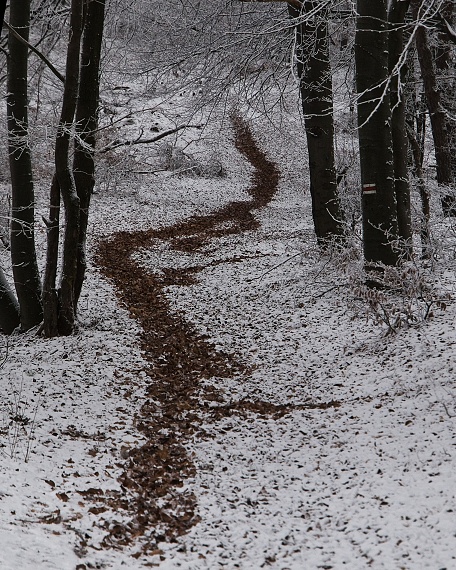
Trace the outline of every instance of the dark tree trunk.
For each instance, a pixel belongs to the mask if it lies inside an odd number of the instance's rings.
[[[355,43],[356,81],[358,96],[358,117],[362,191],[364,254],[367,263],[383,263],[387,265],[395,265],[398,260],[398,252],[394,242],[398,237],[397,207],[394,180],[394,165],[390,99],[387,87],[388,71],[388,45],[386,0],[357,0],[358,16]]]
[[[6,8],[7,0],[0,0],[0,22],[3,24],[5,12]],[[2,26],[1,28],[0,26],[0,36],[1,34]]]
[[[80,202],[80,221],[78,245],[77,271],[74,302],[76,308],[81,291],[86,269],[86,236],[91,195],[92,195],[95,179],[95,171],[94,154],[98,119],[100,61],[104,21],[105,0],[88,0],[82,44],[80,85],[76,116],[76,120],[78,136],[75,143],[75,151],[73,169],[77,192]]]
[[[454,21],[455,9],[454,5],[453,0],[449,0],[444,3],[442,8],[438,15],[440,19],[440,23],[442,28],[442,35],[445,35],[448,42],[450,42],[456,46],[456,31],[454,28]]]
[[[412,253],[412,231],[410,197],[410,187],[407,167],[408,163],[408,143],[406,127],[406,107],[403,93],[398,92],[402,84],[403,86],[406,72],[404,63],[399,70],[395,69],[398,64],[403,53],[404,46],[403,35],[403,25],[410,2],[394,0],[390,5],[388,16],[390,26],[389,37],[389,71],[392,75],[391,80],[392,137],[393,147],[395,192],[397,205],[398,233],[404,247],[404,253],[408,258]]]
[[[423,170],[424,148],[426,105],[423,93],[417,96],[416,89],[417,70],[415,62],[416,51],[413,47],[407,55],[407,74],[404,87],[405,91],[406,111],[406,128],[409,145],[411,151],[409,161],[411,167],[416,180],[417,186],[421,200],[421,210],[420,231],[422,258],[427,260],[431,255],[430,211],[430,196],[427,188]]]
[[[443,30],[438,32],[438,39],[435,56],[435,62],[437,70],[445,72],[451,67],[452,47],[450,41],[446,32]],[[440,9],[440,14],[451,27],[454,22],[454,17],[455,9],[454,0],[445,0]]]
[[[436,74],[433,62],[433,55],[428,41],[426,29],[419,25],[415,33],[417,51],[430,118],[434,143],[437,171],[437,183],[447,189],[452,187],[453,183],[451,148],[450,147],[447,121],[441,99],[441,94],[437,84]],[[456,215],[456,209],[453,204],[454,200],[453,196],[447,195],[442,198],[442,206],[444,214],[448,216]],[[419,19],[420,0],[412,0],[412,14],[414,19]]]
[[[296,25],[296,45],[297,65],[308,149],[313,221],[317,238],[321,244],[343,236],[344,232],[344,225],[338,197],[334,153],[333,97],[329,52],[328,13],[326,9],[319,10],[315,16],[306,16],[318,7],[318,3],[313,0],[304,2],[301,12],[289,5],[289,15],[295,19],[305,15],[304,20]]]
[[[446,119],[446,124],[451,163],[453,186],[456,181],[456,116],[455,89],[456,83],[455,79],[456,65],[453,55],[455,49],[444,30],[438,33],[434,59],[436,68],[438,88],[441,94],[441,103],[443,107]],[[455,7],[454,0],[445,0],[441,8],[440,13],[452,27],[454,21]],[[443,198],[442,203],[444,211],[448,214],[454,216],[456,215],[456,206],[454,192],[453,194]]]
[[[68,46],[64,92],[61,115],[56,139],[55,156],[56,175],[63,201],[65,212],[65,228],[63,248],[62,271],[59,294],[59,304],[58,329],[60,334],[67,335],[73,332],[75,321],[75,291],[80,218],[79,213],[80,202],[76,190],[73,174],[69,162],[70,143],[72,136],[79,84],[80,45],[82,32],[83,16],[83,0],[72,0],[70,26],[70,37]]]
[[[0,330],[9,335],[20,323],[19,312],[19,307],[13,292],[8,284],[2,269],[0,267]],[[0,0],[0,21],[3,22],[6,8],[6,0]],[[1,27],[0,29],[0,35],[1,33]]]
[[[43,283],[43,292],[42,297],[43,301],[44,321],[44,335],[49,338],[58,335],[58,313],[59,309],[58,294],[56,288],[56,282],[58,258],[59,232],[60,206],[60,190],[56,175],[54,175],[51,186],[50,195],[50,204],[49,219],[46,223],[47,227],[47,250],[45,271]]]
[[[412,128],[409,128],[408,135],[412,152],[414,165],[414,169],[417,181],[418,188],[422,205],[422,210],[420,235],[422,250],[422,259],[429,259],[431,255],[430,218],[430,198],[426,186],[422,165],[423,161],[422,152],[419,140]]]
[[[36,256],[34,232],[34,192],[28,130],[28,91],[27,86],[28,48],[11,33],[8,37],[9,54],[8,58],[7,103],[8,139],[12,192],[11,252],[14,280],[20,308],[21,329],[28,330],[42,321],[41,288]],[[28,40],[30,17],[30,0],[12,0],[10,4],[10,24],[24,39]]]

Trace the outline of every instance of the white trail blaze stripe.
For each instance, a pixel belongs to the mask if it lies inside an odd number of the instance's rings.
[[[364,184],[363,187],[363,194],[375,194],[376,192],[376,184]]]

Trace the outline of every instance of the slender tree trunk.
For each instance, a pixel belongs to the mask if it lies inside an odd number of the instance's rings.
[[[77,192],[80,200],[80,221],[78,245],[78,260],[74,302],[76,308],[81,291],[86,269],[86,238],[90,201],[95,181],[95,169],[94,154],[98,121],[100,61],[104,21],[105,0],[87,0],[87,5],[82,45],[79,95],[76,113],[77,137],[75,143],[75,150],[73,168]]]
[[[454,19],[456,15],[456,8],[454,4],[453,0],[444,0],[444,1],[440,8],[439,14],[440,22],[443,27],[441,30],[440,36],[442,39],[445,37],[447,41],[456,46],[456,32],[454,28]]]
[[[437,170],[437,183],[447,189],[452,187],[453,183],[452,163],[451,150],[449,142],[448,129],[447,121],[441,99],[441,94],[437,84],[436,74],[433,62],[433,55],[429,45],[426,29],[419,25],[415,33],[417,51],[430,118],[433,137]],[[444,214],[448,216],[456,214],[456,209],[453,204],[454,198],[449,195],[442,197],[442,206]],[[414,19],[419,19],[420,0],[412,0],[412,14]]]
[[[11,176],[12,192],[11,253],[15,285],[20,308],[21,329],[26,330],[42,322],[41,287],[36,257],[34,230],[34,192],[28,128],[28,91],[27,87],[28,77],[28,48],[11,33],[8,37],[9,57],[8,55],[7,108],[9,158]],[[24,39],[28,40],[30,20],[30,0],[12,0],[10,4],[10,24]]]
[[[388,64],[388,42],[386,0],[357,0],[358,16],[355,43],[356,81],[358,96],[358,126],[361,170],[364,255],[367,263],[383,263],[387,265],[395,265],[398,260],[398,252],[394,242],[398,237],[397,207],[394,181],[395,177],[391,123],[391,112],[389,92],[387,85],[389,75]]]
[[[423,92],[417,97],[416,86],[417,71],[415,62],[416,56],[416,49],[412,47],[407,55],[407,75],[405,79],[405,84],[406,94],[405,98],[406,104],[406,130],[411,152],[409,162],[416,180],[417,186],[421,200],[421,210],[420,231],[422,258],[426,259],[430,258],[431,252],[430,209],[430,196],[427,188],[423,170],[425,123],[426,105],[423,99]]]
[[[58,327],[60,334],[67,335],[73,332],[75,320],[75,291],[80,217],[79,213],[80,201],[77,193],[69,157],[70,144],[74,131],[74,121],[79,85],[80,57],[80,48],[83,20],[83,0],[72,0],[70,26],[70,37],[68,46],[66,68],[66,75],[62,108],[55,148],[55,157],[56,175],[63,201],[65,212],[65,230],[63,248],[62,271],[59,295],[59,304]]]
[[[56,174],[54,174],[51,186],[50,195],[50,204],[49,219],[46,223],[47,227],[47,241],[46,264],[43,285],[44,335],[48,338],[53,337],[58,335],[58,316],[59,308],[58,293],[56,287],[56,282],[58,258],[59,234],[60,204],[60,190]]]
[[[19,306],[14,295],[14,294],[9,285],[2,269],[0,267],[0,330],[6,334],[10,334],[20,325]]]
[[[408,134],[414,162],[414,169],[417,180],[417,184],[422,205],[422,210],[420,235],[422,250],[422,259],[429,259],[431,255],[430,219],[430,198],[427,190],[422,166],[423,160],[420,144],[415,132],[410,127]]]
[[[3,23],[4,19],[5,12],[6,10],[7,0],[0,0],[0,22]],[[0,26],[0,36],[1,34],[1,30],[2,28]]]
[[[6,278],[2,269],[0,267],[0,330],[9,335],[20,324],[19,311],[19,307],[13,292],[7,282]],[[3,24],[7,0],[0,0],[0,20]],[[1,33],[1,27],[0,29],[0,35]]]
[[[334,151],[333,97],[329,54],[328,9],[317,10],[316,16],[306,16],[318,7],[318,2],[310,0],[304,3],[301,11],[289,5],[289,15],[295,19],[302,17],[296,28],[296,47],[297,63],[308,150],[313,220],[317,238],[321,244],[333,239],[342,237],[344,233],[343,217],[338,199]]]
[[[403,53],[404,46],[403,35],[403,26],[410,1],[401,1],[395,0],[390,3],[388,18],[390,26],[388,47],[389,51],[389,73],[392,74],[391,81],[392,136],[394,167],[394,178],[397,207],[398,232],[404,246],[404,253],[408,258],[412,253],[412,232],[410,198],[410,187],[407,167],[408,163],[408,143],[406,127],[406,116],[405,93],[403,87],[406,73],[404,61],[400,70],[394,70],[402,57],[406,57]]]
[[[455,79],[456,65],[453,55],[455,48],[444,31],[439,31],[437,38],[437,43],[434,57],[437,76],[437,82],[438,88],[441,94],[441,103],[445,113],[448,142],[450,150],[450,155],[453,186],[456,181],[456,107],[454,94],[456,83]],[[454,0],[445,0],[441,8],[440,13],[451,26],[453,25],[455,10]],[[452,216],[456,216],[456,196],[454,194],[443,197],[442,202],[443,209],[445,213]]]

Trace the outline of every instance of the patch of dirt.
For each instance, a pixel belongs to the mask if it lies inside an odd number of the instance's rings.
[[[168,285],[186,285],[194,282],[195,274],[204,267],[166,270],[160,277],[149,273],[131,258],[138,249],[150,247],[159,240],[166,240],[174,250],[193,252],[203,247],[213,238],[255,229],[260,225],[251,212],[269,203],[278,187],[279,171],[257,146],[248,126],[240,116],[232,116],[236,148],[255,166],[249,190],[251,200],[231,202],[206,216],[194,216],[187,220],[159,230],[117,233],[99,244],[96,260],[103,272],[115,285],[119,298],[142,327],[141,346],[149,365],[146,370],[149,380],[146,398],[136,427],[147,437],[147,443],[130,451],[120,481],[126,494],[107,499],[114,508],[127,510],[131,523],[106,528],[105,546],[120,547],[141,536],[144,552],[155,552],[162,541],[174,541],[198,522],[196,496],[184,488],[185,481],[195,475],[195,466],[185,444],[196,434],[205,437],[201,426],[202,420],[218,419],[224,416],[252,413],[270,417],[281,416],[297,406],[275,405],[268,402],[242,400],[228,405],[217,390],[201,382],[205,379],[247,374],[249,370],[232,355],[219,351],[181,315],[171,310],[164,291]],[[338,401],[325,404],[303,404],[302,408],[339,406]]]

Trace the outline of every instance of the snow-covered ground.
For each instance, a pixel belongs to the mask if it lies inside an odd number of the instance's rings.
[[[196,254],[176,252],[162,245],[137,253],[141,264],[150,271],[205,264],[194,285],[168,288],[170,305],[217,345],[251,367],[250,372],[237,378],[210,380],[229,402],[244,398],[292,405],[288,413],[279,417],[248,413],[232,415],[202,426],[213,437],[193,438],[188,447],[198,472],[186,485],[196,495],[201,522],[175,543],[165,544],[145,557],[141,551],[141,539],[121,551],[100,547],[107,529],[123,522],[109,500],[124,493],[117,479],[131,449],[144,439],[134,425],[147,384],[146,363],[137,346],[140,331],[97,268],[91,265],[81,305],[79,330],[73,337],[45,340],[31,334],[2,338],[0,445],[0,569],[5,570],[81,570],[89,568],[238,569],[428,569],[456,569],[456,439],[455,435],[456,307],[451,300],[426,323],[385,336],[385,330],[355,313],[340,267],[320,256],[313,242],[303,149],[298,146],[300,125],[290,116],[276,129],[260,118],[251,125],[259,145],[281,169],[280,190],[269,205],[255,212],[260,228],[214,239]],[[247,199],[251,168],[234,150],[230,131],[207,130],[204,138],[187,149],[201,156],[217,155],[227,172],[226,178],[178,177],[166,172],[108,184],[108,169],[92,206],[90,243],[115,231],[164,227],[195,214],[206,214],[232,200]],[[452,265],[443,273],[443,260],[437,268],[444,293],[453,293],[455,278]],[[137,157],[142,172],[150,151],[144,148]],[[182,145],[199,132],[195,129],[178,135]]]

